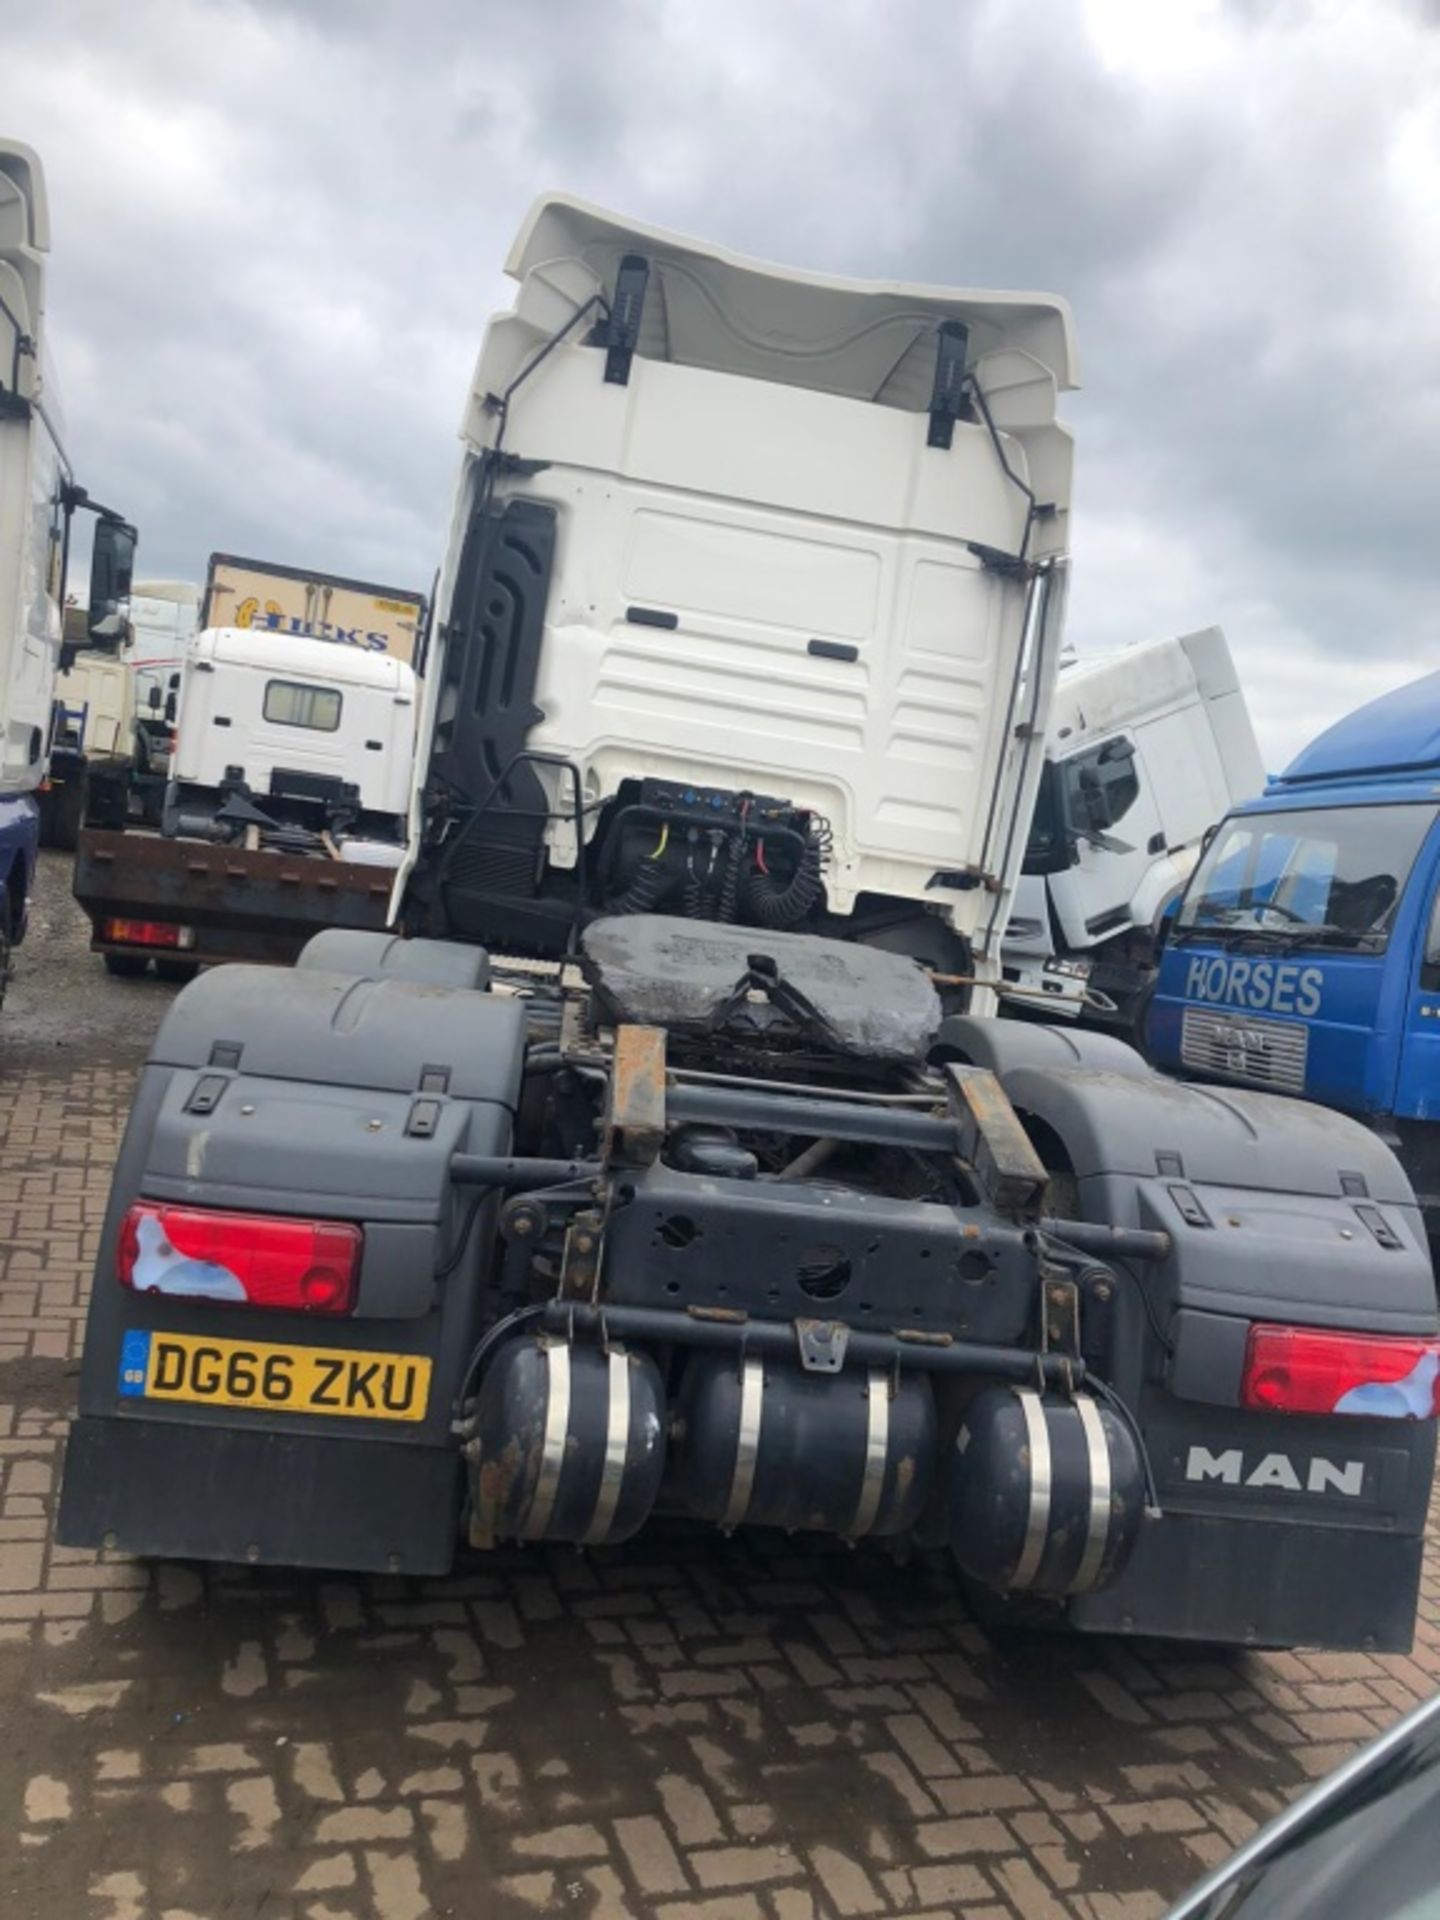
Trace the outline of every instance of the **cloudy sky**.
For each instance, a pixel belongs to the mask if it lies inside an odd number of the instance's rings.
[[[141,526],[143,574],[197,578],[216,547],[427,587],[440,554],[456,460],[455,426],[485,314],[509,299],[497,267],[526,204],[551,186],[769,258],[843,273],[1061,291],[1075,306],[1085,389],[1066,408],[1079,436],[1071,637],[1085,650],[1222,622],[1239,659],[1270,766],[1356,701],[1440,664],[1440,5],[1419,0],[602,0],[44,0],[0,0],[0,129],[36,145],[48,169],[54,238],[51,321],[74,454],[84,482]]]

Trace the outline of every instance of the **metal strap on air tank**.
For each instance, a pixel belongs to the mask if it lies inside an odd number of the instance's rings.
[[[568,1431],[571,1400],[571,1357],[569,1345],[562,1341],[546,1346],[547,1374],[547,1398],[540,1470],[533,1499],[524,1525],[524,1538],[543,1539],[550,1521],[557,1496]]]
[[[740,1412],[734,1468],[728,1502],[719,1524],[723,1529],[730,1529],[742,1523],[748,1511],[752,1493],[759,1447],[764,1387],[764,1361],[747,1358],[742,1364]]]
[[[886,1373],[878,1368],[869,1371],[866,1452],[862,1482],[855,1513],[847,1532],[849,1538],[866,1535],[875,1524],[882,1497],[889,1446],[889,1385]]]
[[[623,1348],[612,1344],[608,1357],[608,1400],[606,1444],[602,1472],[591,1522],[584,1538],[584,1544],[602,1545],[608,1537],[623,1485],[628,1456],[631,1413],[630,1361]]]
[[[1011,1579],[1011,1585],[1024,1589],[1031,1584],[1039,1570],[1046,1543],[1051,1509],[1052,1461],[1047,1422],[1040,1396],[1034,1389],[1020,1388],[1015,1391],[1025,1423],[1027,1445],[1030,1458],[1030,1488],[1028,1522],[1021,1554]]]
[[[1073,1403],[1080,1418],[1086,1441],[1090,1481],[1090,1503],[1085,1549],[1070,1589],[1074,1594],[1091,1590],[1099,1573],[1107,1543],[1111,1517],[1112,1478],[1108,1442],[1097,1405],[1089,1396],[1080,1393]]]

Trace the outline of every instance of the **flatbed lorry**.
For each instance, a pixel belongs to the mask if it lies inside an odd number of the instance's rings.
[[[1117,1039],[992,1019],[1002,931],[1032,810],[1057,662],[1068,540],[1071,446],[1055,408],[1076,375],[1069,313],[1058,298],[851,281],[775,268],[552,196],[531,210],[508,261],[516,302],[489,323],[465,414],[463,461],[425,686],[413,835],[390,934],[321,933],[290,972],[218,967],[177,996],[141,1074],[102,1232],[60,1507],[61,1540],[153,1554],[429,1575],[500,1542],[617,1543],[656,1514],[943,1548],[996,1601],[1087,1631],[1265,1644],[1403,1648],[1412,1634],[1436,1429],[1421,1381],[1440,1355],[1433,1283],[1412,1191],[1386,1146],[1347,1118],[1257,1092],[1207,1093],[1163,1079]]]
[[[395,872],[403,859],[408,828],[416,707],[414,674],[403,660],[335,642],[259,627],[203,630],[186,649],[163,799],[154,828],[143,820],[81,830],[72,888],[92,925],[92,945],[113,974],[142,973],[152,961],[163,977],[189,978],[200,965],[236,959],[288,965],[314,933],[326,928],[382,929],[388,922]]]

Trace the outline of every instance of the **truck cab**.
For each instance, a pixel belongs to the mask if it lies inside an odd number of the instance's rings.
[[[200,589],[195,583],[163,580],[137,581],[131,598],[130,617],[133,637],[129,663],[135,680],[133,764],[130,784],[131,794],[141,816],[157,826],[164,789],[169,777],[181,678],[186,652],[197,631]]]
[[[130,661],[129,630],[110,648],[90,644],[88,610],[70,607],[65,610],[66,663],[57,677],[51,711],[47,775],[41,791],[41,838],[45,845],[74,850],[81,825],[88,818],[123,823],[136,750],[136,683]]]
[[[1440,835],[1440,674],[1433,674],[1371,702],[1324,733],[1254,800],[1226,815],[1196,870],[1166,942],[1148,1033],[1155,1063],[1186,1076],[1300,1095],[1356,1116],[1391,1141],[1413,1181],[1433,1240],[1440,1221]]]
[[[1004,948],[1005,1009],[1136,1032],[1154,976],[1156,935],[1163,913],[1185,887],[1207,830],[1232,806],[1259,791],[1265,776],[1226,636],[1214,627],[1188,635],[1061,663],[1039,792]]]
[[[190,649],[181,685],[170,779],[165,808],[165,831],[171,835],[223,838],[226,812],[241,797],[256,813],[256,840],[328,832],[347,858],[349,846],[372,846],[378,864],[398,865],[403,854],[414,750],[415,677],[405,661],[336,642],[258,629],[220,628],[199,633]]]

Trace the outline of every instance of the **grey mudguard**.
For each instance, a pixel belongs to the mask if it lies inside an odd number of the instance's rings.
[[[1041,1121],[1060,1138],[1075,1174],[1082,1215],[1094,1221],[1164,1230],[1175,1250],[1157,1278],[1170,1294],[1169,1307],[1396,1333],[1429,1333],[1437,1324],[1434,1281],[1415,1197],[1396,1158],[1372,1132],[1334,1111],[1280,1096],[1189,1086],[1149,1072],[1139,1077],[1078,1067],[1059,1070],[1018,1067],[1001,1078],[1021,1116]]]
[[[418,983],[459,989],[486,990],[490,979],[489,954],[481,947],[424,939],[409,939],[389,933],[328,927],[308,941],[295,962],[297,968],[374,979],[400,979]]]
[[[457,1382],[486,1312],[483,1292],[496,1202],[490,1193],[454,1193],[448,1167],[456,1151],[492,1155],[509,1151],[523,1064],[526,1016],[519,1001],[401,980],[229,966],[203,976],[175,1000],[143,1071],[112,1187],[92,1291],[76,1425],[62,1495],[61,1534],[75,1545],[112,1539],[129,1551],[245,1557],[307,1565],[441,1571],[452,1554],[459,1494],[458,1459],[450,1429]],[[187,1206],[356,1222],[365,1236],[355,1311],[332,1319],[127,1292],[116,1280],[115,1247],[124,1212],[137,1197]],[[131,1397],[119,1391],[124,1335],[145,1332],[427,1358],[433,1371],[423,1419],[407,1422]],[[369,1532],[359,1519],[370,1488],[384,1515]]]
[[[1112,1587],[1071,1601],[1071,1624],[1088,1631],[1247,1643],[1405,1650],[1411,1642],[1436,1441],[1433,1421],[1273,1414],[1239,1405],[1249,1329],[1255,1321],[1428,1335],[1436,1328],[1435,1284],[1414,1198],[1395,1158],[1371,1132],[1332,1111],[1271,1095],[1186,1086],[1152,1073],[1017,1065],[1000,1076],[1013,1104],[1035,1133],[1057,1136],[1074,1170],[1079,1215],[1093,1221],[1165,1231],[1171,1255],[1150,1268],[1119,1260],[1110,1382],[1138,1412],[1164,1516],[1145,1522],[1133,1557]]]
[[[934,1052],[945,1057],[955,1057],[1003,1076],[1021,1067],[1056,1068],[1082,1067],[1142,1078],[1154,1073],[1136,1050],[1114,1036],[1035,1022],[960,1015],[946,1018],[938,1032]]]

